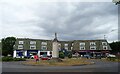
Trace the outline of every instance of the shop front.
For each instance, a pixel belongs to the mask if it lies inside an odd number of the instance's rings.
[[[24,58],[24,51],[22,50],[14,50],[13,57],[16,58]]]
[[[30,58],[37,54],[38,54],[38,50],[27,50],[27,57]]]

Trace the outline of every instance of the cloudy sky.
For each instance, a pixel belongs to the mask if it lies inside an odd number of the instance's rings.
[[[73,2],[72,0],[66,1],[66,2],[62,0],[61,2],[57,0],[52,0],[51,2],[47,0],[42,1],[40,0],[1,0],[0,3],[0,35],[0,39],[5,37],[12,36],[19,38],[24,38],[43,39],[53,39],[54,37],[54,33],[57,32],[58,34],[58,39],[61,40],[77,40],[100,39],[104,39],[104,34],[105,36],[105,38],[110,42],[118,40],[118,31],[117,33],[118,27],[118,9],[117,5],[114,4],[110,1],[112,0],[100,0],[102,1],[96,0],[88,0],[84,1],[82,0],[80,1],[76,0]]]

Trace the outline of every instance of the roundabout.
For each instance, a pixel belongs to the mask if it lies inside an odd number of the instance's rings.
[[[27,61],[22,63],[23,65],[27,65],[38,66],[76,66],[87,65],[94,64],[94,62],[87,61],[87,59],[79,59],[81,58],[77,59],[79,58],[74,58],[70,59],[66,58],[68,59],[60,59],[60,61],[52,60],[41,60],[37,62],[36,63],[34,59],[28,60]]]
[[[119,66],[118,62],[114,62],[106,61],[99,59],[87,59],[89,60],[85,60],[89,62],[94,62],[95,64],[82,65],[72,66],[39,66],[25,65],[21,64],[25,62],[3,62],[2,65],[2,71],[5,72],[118,72],[118,64]]]

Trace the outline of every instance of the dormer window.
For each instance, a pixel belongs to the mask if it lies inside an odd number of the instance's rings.
[[[96,46],[92,46],[91,45],[90,50],[96,50]]]
[[[41,45],[47,45],[47,42],[42,42]]]
[[[102,42],[102,45],[107,45],[107,42]]]
[[[63,45],[66,47],[69,45],[67,43]]]
[[[103,50],[107,50],[109,48],[107,46],[103,46]]]
[[[30,48],[31,49],[36,49],[36,46],[35,45],[31,45]]]
[[[36,41],[30,41],[30,44],[36,44]]]
[[[18,49],[23,49],[23,45],[18,45]]]
[[[86,43],[82,42],[81,41],[80,46],[85,46],[85,44]]]
[[[96,43],[94,42],[90,42],[90,45],[96,45]]]
[[[85,47],[80,47],[80,50],[85,50]]]
[[[24,44],[24,41],[19,41],[19,44]]]

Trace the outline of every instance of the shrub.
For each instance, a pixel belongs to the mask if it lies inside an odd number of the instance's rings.
[[[72,58],[72,53],[68,53],[68,58]]]
[[[59,58],[65,59],[63,58],[65,58],[65,54],[63,52],[59,52]]]
[[[116,58],[114,57],[107,57],[107,60],[111,61],[115,61]]]
[[[25,61],[27,59],[23,58],[18,58],[8,57],[4,57],[3,56],[2,61]]]
[[[3,56],[2,61],[12,61],[14,59],[11,57],[4,57]]]
[[[24,58],[14,58],[13,61],[26,61],[26,59]]]

